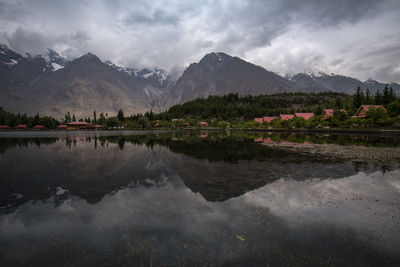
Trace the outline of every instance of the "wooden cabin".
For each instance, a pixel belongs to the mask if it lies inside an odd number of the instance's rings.
[[[16,125],[15,129],[20,130],[22,130],[27,129],[27,125],[23,124],[19,124],[21,125]]]
[[[75,130],[84,129],[90,124],[86,122],[71,122],[67,124],[68,128],[68,130]]]
[[[295,116],[301,118],[305,118],[303,119],[308,120],[312,118],[313,116],[314,118],[314,113],[295,113]]]
[[[33,129],[38,130],[45,130],[46,128],[42,125],[35,125],[33,128]]]
[[[324,109],[321,115],[322,118],[325,119],[331,116],[333,116],[334,112],[334,109]]]
[[[270,123],[275,119],[277,119],[277,117],[264,117],[263,120],[265,122]]]
[[[356,118],[362,118],[367,117],[367,112],[372,109],[383,109],[386,113],[386,109],[381,105],[361,105],[353,117]]]
[[[334,109],[324,109],[324,110],[321,115],[322,118],[325,119],[334,115]],[[342,112],[346,113],[348,112],[344,109],[340,109],[341,112],[342,110]]]
[[[293,119],[294,117],[294,115],[290,114],[280,114],[280,120],[284,120],[282,121]]]

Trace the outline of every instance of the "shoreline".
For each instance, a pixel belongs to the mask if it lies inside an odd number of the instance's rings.
[[[270,132],[274,132],[297,133],[305,133],[303,134],[312,133],[317,133],[328,134],[332,133],[337,134],[359,134],[366,135],[389,136],[400,136],[400,130],[387,129],[285,129],[281,128],[261,129],[254,129],[232,128],[229,130],[241,131]]]
[[[303,134],[338,134],[349,135],[353,134],[362,135],[389,136],[400,136],[400,130],[390,129],[319,129],[307,129],[303,128],[295,129],[280,128],[262,129],[231,128],[208,127],[206,128],[193,128],[189,128],[166,129],[155,129],[151,128],[145,129],[132,129],[88,130],[59,130],[55,129],[37,130],[0,130],[0,137],[5,136],[9,136],[12,134],[19,133],[16,135],[23,135],[23,133],[67,133],[88,132],[92,133],[101,132],[122,132],[133,132],[137,133],[162,132],[195,131],[208,131],[206,130],[215,131],[226,131],[249,132],[269,132]]]

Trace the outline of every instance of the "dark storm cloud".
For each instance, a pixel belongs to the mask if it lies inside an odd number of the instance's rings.
[[[47,36],[42,34],[39,32],[34,32],[18,27],[15,32],[10,35],[8,39],[9,44],[14,50],[21,51],[31,54],[36,55],[37,51],[41,51],[44,48],[53,46],[53,40]]]
[[[151,14],[146,15],[138,12],[134,12],[134,13],[128,15],[128,17],[124,20],[125,24],[129,25],[134,24],[143,24],[147,25],[162,24],[177,25],[179,21],[179,16],[173,15],[168,14],[162,10],[158,9]]]
[[[316,67],[324,71],[339,71],[343,74],[361,76],[374,74],[374,70],[385,69],[392,58],[399,59],[399,52],[392,46],[400,41],[400,30],[394,26],[399,24],[400,3],[395,0],[368,0],[360,1],[337,0],[325,1],[313,0],[293,1],[289,0],[249,1],[226,1],[222,0],[192,1],[97,0],[91,1],[11,0],[13,1],[0,0],[0,38],[18,52],[42,53],[50,48],[70,57],[75,57],[86,52],[93,52],[101,57],[126,66],[171,68],[176,65],[186,65],[191,62],[198,61],[206,52],[221,51],[233,54],[280,73],[301,71],[311,67]],[[379,42],[382,35],[389,36],[392,41],[379,44],[375,50],[367,49],[371,43]],[[367,69],[372,61],[376,66],[367,74],[362,73],[361,62]],[[390,72],[392,77],[397,77],[398,66],[393,62]],[[378,78],[383,79],[382,71],[377,71]]]
[[[284,1],[283,5],[283,9],[289,9],[293,10],[295,19],[306,20],[313,24],[313,26],[318,27],[336,26],[342,23],[354,23],[361,19],[362,17],[374,15],[374,10],[385,0],[367,0],[359,1],[337,0],[324,1],[314,0],[308,0],[304,1]]]

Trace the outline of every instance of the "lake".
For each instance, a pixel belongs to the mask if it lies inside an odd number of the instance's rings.
[[[327,266],[400,266],[400,139],[395,137],[340,135],[314,135],[282,133],[219,131],[159,131],[155,132],[125,131],[25,132],[0,132],[0,266],[7,266],[200,266]]]

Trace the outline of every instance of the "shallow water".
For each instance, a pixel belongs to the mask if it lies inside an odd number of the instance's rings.
[[[251,266],[268,265],[394,265],[400,265],[400,167],[396,161],[384,165],[287,150],[266,145],[273,142],[287,146],[319,143],[390,148],[399,149],[399,139],[378,137],[307,135],[225,132],[87,132],[36,132],[0,133],[0,265],[85,265],[155,265],[227,265]]]

